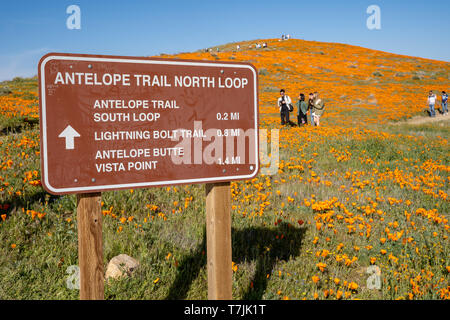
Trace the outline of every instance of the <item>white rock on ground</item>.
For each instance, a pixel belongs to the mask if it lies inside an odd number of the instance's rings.
[[[139,267],[139,262],[135,259],[125,254],[121,254],[114,257],[109,261],[105,275],[105,279],[107,280],[110,278],[118,279],[118,278],[126,276],[131,276],[134,271]]]

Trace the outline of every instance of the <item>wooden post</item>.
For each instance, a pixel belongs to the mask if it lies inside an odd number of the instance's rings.
[[[213,300],[232,300],[232,260],[231,237],[231,205],[230,182],[206,184],[206,221],[207,243],[207,259],[208,281],[208,299]]]
[[[80,300],[104,300],[104,294],[103,252],[102,229],[101,193],[91,193],[89,194],[77,194],[77,210],[78,232],[78,250],[80,274]]]

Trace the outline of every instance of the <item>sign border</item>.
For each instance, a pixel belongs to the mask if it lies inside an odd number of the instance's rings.
[[[258,87],[258,74],[256,69],[252,64],[245,62],[218,62],[206,60],[170,59],[147,57],[131,57],[99,55],[78,54],[48,53],[41,58],[38,65],[40,120],[41,168],[43,187],[49,192],[53,194],[84,193],[88,193],[126,189],[150,187],[160,187],[169,185],[190,184],[209,183],[222,182],[234,180],[244,180],[253,178],[259,173],[259,132]],[[71,60],[93,62],[116,62],[135,63],[158,64],[200,66],[223,68],[229,67],[250,69],[253,73],[254,77],[254,106],[255,118],[254,122],[255,128],[255,148],[256,158],[255,168],[252,173],[245,175],[238,175],[191,179],[174,180],[147,182],[132,183],[77,187],[60,188],[56,188],[51,185],[48,180],[48,160],[47,137],[46,101],[45,70],[46,63],[53,60]]]

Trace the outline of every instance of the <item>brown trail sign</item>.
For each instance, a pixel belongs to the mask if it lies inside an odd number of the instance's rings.
[[[221,280],[217,273],[231,268],[231,240],[229,236],[231,222],[229,200],[223,199],[229,191],[229,181],[254,178],[259,171],[258,120],[258,82],[256,69],[249,63],[222,62],[52,53],[41,58],[38,66],[40,102],[41,172],[44,189],[53,194],[78,193],[78,212],[80,239],[81,297],[87,299],[98,298],[103,290],[103,284],[96,284],[92,294],[86,293],[82,281],[103,281],[99,274],[104,268],[87,264],[84,257],[91,257],[95,264],[100,263],[98,256],[103,254],[97,243],[101,236],[101,218],[88,221],[96,212],[100,196],[91,197],[87,194],[110,190],[197,183],[207,183],[207,216],[210,233],[209,240],[208,272],[214,283]],[[225,294],[219,288],[230,286],[231,276],[225,276],[225,285],[210,284],[210,298],[231,298],[231,291]]]
[[[177,184],[206,183],[252,178],[258,173],[258,150],[257,83],[256,70],[249,64],[241,63],[207,62],[59,54],[47,54],[39,62],[41,128],[42,182],[47,191],[54,194],[99,192],[108,190]]]

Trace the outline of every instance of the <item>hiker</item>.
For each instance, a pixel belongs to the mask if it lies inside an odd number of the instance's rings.
[[[290,110],[290,105],[293,105],[289,96],[285,95],[285,90],[281,88],[280,92],[280,96],[278,99],[278,104],[280,112],[281,120],[281,125],[290,124],[289,116]]]
[[[443,115],[448,115],[448,93],[447,95],[445,91],[442,91],[441,102]]]
[[[314,92],[314,101],[313,106],[314,104],[313,111],[312,115],[313,113],[314,122],[315,126],[319,126],[320,124],[320,118],[323,114],[325,105],[322,99],[320,98],[318,93],[316,92]]]
[[[428,100],[429,109],[430,117],[435,117],[435,111],[436,95],[432,92],[434,91],[430,91],[429,93]]]
[[[267,44],[265,41],[262,46],[263,48],[267,48]]]
[[[298,108],[297,118],[298,122],[298,126],[307,124],[307,115],[308,105],[305,101],[305,96],[302,92],[299,96],[299,100],[297,104]]]
[[[308,110],[310,110],[311,125],[314,126],[313,107],[314,109],[314,97],[313,93],[309,93],[308,108]]]

